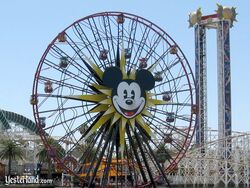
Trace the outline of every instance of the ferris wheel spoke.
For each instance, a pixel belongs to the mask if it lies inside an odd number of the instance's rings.
[[[168,70],[169,71],[177,65],[184,60],[184,58],[180,59],[182,58],[176,57],[176,59],[175,59],[171,62],[169,63],[165,69],[166,70]]]
[[[188,121],[189,123],[190,119],[185,117],[185,115],[173,115],[174,120],[176,118],[184,121]],[[159,113],[163,115],[166,115],[166,112],[163,110],[157,109],[157,113]],[[192,106],[190,105],[185,105],[188,106]],[[171,105],[170,103],[169,105]],[[174,105],[173,103],[172,105]],[[177,109],[178,111],[178,108]]]
[[[70,122],[75,119],[78,118],[79,118],[89,113],[84,113],[80,115],[78,115],[76,116],[60,122],[59,123],[55,123],[50,126],[48,126],[42,130],[50,130],[58,126],[60,126],[64,123]],[[64,135],[66,136],[69,134]],[[60,113],[59,114],[60,116]]]
[[[157,39],[155,39],[154,43],[151,45],[150,46],[149,52],[148,50],[145,56],[146,59],[149,59],[155,51],[158,46],[160,43],[162,39],[158,34]]]
[[[99,73],[98,75],[99,70],[97,70],[97,66],[93,67],[88,63],[90,62],[85,61],[87,60],[83,58],[83,57],[87,58],[86,57],[72,39],[67,35],[67,36],[70,40],[72,42],[68,42],[69,45],[75,52],[84,64],[88,70],[91,75],[93,75],[93,76],[98,83],[100,84],[102,82]],[[91,64],[94,65],[96,64]],[[75,45],[72,45],[73,44]]]
[[[165,84],[167,84],[173,82],[173,83],[178,80],[187,77],[185,76],[189,76],[192,74],[190,73],[186,74],[183,74],[179,76],[175,77],[174,77],[171,79],[169,79],[156,85],[155,87],[157,88],[164,85]]]
[[[102,36],[101,38],[101,33],[99,31],[99,29],[98,29],[96,24],[94,18],[92,18],[93,26],[91,23],[90,19],[88,19],[89,25],[92,32],[92,34],[95,39],[96,46],[98,47],[98,51],[100,52],[104,50],[105,50],[105,49],[102,38],[105,38],[105,36]],[[102,66],[103,65],[102,67],[106,68],[106,64],[101,61]],[[111,62],[111,59],[110,60]]]
[[[143,149],[143,146],[138,135],[137,131],[134,131],[135,137],[141,154],[141,156],[143,160],[149,176],[151,183],[153,186],[154,187],[156,187],[153,177],[152,173],[150,172],[152,172],[149,166],[148,161],[145,154],[146,153]],[[145,142],[145,140],[142,141]]]
[[[183,131],[172,125],[163,121],[163,120],[155,116],[154,119],[155,122],[158,123],[160,124],[158,125],[162,125],[170,130],[175,132],[180,135],[185,136],[187,135],[183,132]],[[157,128],[157,127],[155,128],[159,131]]]
[[[171,147],[175,148],[178,152],[183,151],[184,146],[185,147],[181,141],[180,142],[179,144],[176,140],[174,140],[170,143]]]
[[[154,135],[157,134],[157,136],[162,137],[164,137],[165,134],[164,129],[160,129],[155,125],[151,124],[151,127],[149,128],[151,128]]]
[[[170,129],[168,128],[170,127],[166,126],[165,125],[165,122],[163,122],[164,124],[161,124],[163,123],[160,124],[165,126],[165,128],[165,129],[160,129],[159,128],[156,124],[155,126],[155,123],[151,123],[153,122],[149,123],[150,122],[149,118],[150,119],[152,120],[152,118],[148,117],[148,119],[146,118],[145,117],[145,121],[148,122],[147,124],[150,124],[150,128],[156,132],[154,133],[156,133],[161,136],[164,136],[166,130],[165,130],[166,128]]]
[[[76,60],[71,57],[65,52],[55,44],[52,47],[51,45],[51,49],[52,49],[59,55],[60,55],[61,58],[66,57],[68,62],[70,59],[71,63],[70,65],[72,66],[82,74],[86,77],[90,77],[88,76],[90,75],[85,73],[87,72],[88,73],[89,70],[80,65]]]
[[[39,80],[45,83],[46,81],[50,81],[54,84],[59,86],[57,87],[65,87],[79,91],[84,92],[90,92],[90,91],[81,87],[71,84],[64,82],[66,81],[70,79],[71,78],[68,78],[60,80],[60,81],[55,79],[43,76],[39,76]]]
[[[129,142],[131,146],[133,152],[136,160],[136,164],[137,163],[141,174],[144,182],[147,182],[147,178],[143,168],[142,162],[141,162],[139,154],[136,147],[133,139],[131,135],[130,130],[128,126],[126,126],[126,131],[128,136]]]
[[[178,64],[181,60],[177,58],[175,59],[171,62],[168,64],[167,64],[165,68],[161,67],[162,71],[157,72],[157,74],[161,76],[162,75],[164,74],[167,79],[169,77],[168,74],[171,74],[172,78],[173,77],[170,71],[170,69],[171,69],[177,65],[178,65]],[[161,83],[156,86],[157,87],[159,85],[163,85],[163,83]],[[168,83],[168,81],[165,82]],[[167,75],[166,73],[167,71]]]
[[[58,140],[64,140],[72,133],[73,134],[77,131],[79,131],[79,129],[82,124],[73,129],[71,129],[71,133],[67,133]],[[81,141],[84,137],[84,135],[82,135],[78,140],[77,142]],[[94,116],[93,115],[92,119],[98,118],[98,114]],[[101,131],[101,128],[100,129]]]
[[[168,74],[171,74],[171,77],[173,77],[170,71],[173,68],[181,62],[182,60],[177,57],[174,60],[170,61],[164,68],[163,66],[159,64],[160,60],[164,58],[167,54],[168,56],[168,53],[170,49],[169,49],[163,53],[157,61],[155,61],[155,65],[151,65],[154,66],[151,68],[150,66],[151,71],[154,67],[155,68],[155,66],[159,65],[162,70],[157,72],[158,75],[162,75],[164,74],[167,79],[169,77]],[[162,84],[161,82],[159,85]]]
[[[114,147],[116,142],[118,130],[118,126],[116,126],[113,130],[113,131],[110,142],[111,143],[111,147],[109,147],[109,149],[107,153],[108,153],[107,156],[107,161],[106,166],[104,170],[103,176],[102,183],[101,185],[103,186],[107,186],[108,182],[107,183],[108,177],[108,175],[110,172],[111,165],[113,152],[114,151]]]
[[[173,83],[173,88],[170,89],[175,90],[180,91],[178,90],[182,91],[185,90],[185,87],[187,91],[189,89],[190,92],[190,84],[187,82],[183,83],[183,80],[181,79],[178,80],[177,79],[174,85]],[[178,76],[183,74],[184,72],[185,71],[180,71],[178,75]]]
[[[107,99],[107,96],[103,94],[86,95],[62,95],[46,94],[39,94],[36,96],[41,97],[43,97],[48,98],[46,97],[54,98],[69,99],[78,101],[82,101],[96,103],[102,101],[103,101],[103,104],[106,104],[105,100],[110,100],[112,99]]]
[[[63,142],[66,141],[70,142],[71,140],[71,143],[75,143],[77,139],[75,136],[73,131],[72,130],[73,125],[75,121],[75,119],[69,122],[71,124],[65,123],[63,123],[62,126],[64,127],[65,133],[66,134],[68,135],[65,140],[62,140]]]
[[[46,59],[44,62],[44,64],[49,65],[47,66],[52,67],[56,70],[68,76],[69,76],[69,78],[73,79],[81,83],[82,84],[84,84],[86,81],[77,75],[70,71],[69,70],[65,71],[61,70],[58,65],[57,65],[50,61]]]
[[[68,76],[70,77],[68,78],[74,79],[78,81],[82,84],[84,84],[82,83],[86,80],[84,80],[80,77],[79,76],[79,75],[72,73],[74,72],[68,71],[70,70],[65,71],[61,69],[60,69],[59,65],[54,63],[51,61],[47,59],[45,59],[44,62],[44,64],[51,68],[52,68],[59,72]]]
[[[125,148],[125,155],[126,153],[125,157],[127,160],[125,161],[127,166],[129,175],[132,177],[133,177],[132,172],[136,172],[135,168],[134,161],[132,158],[131,154],[131,150],[129,150],[127,142],[127,141],[126,139],[124,150]],[[137,182],[137,181],[136,177],[135,179],[131,181],[131,186],[135,186],[135,182]],[[117,149],[117,155],[119,151],[119,150],[118,146]],[[116,167],[118,170],[118,163]],[[117,156],[117,162],[118,160],[118,154]]]
[[[104,38],[104,36],[103,36],[101,37],[102,34],[101,33],[99,29],[98,29],[94,18],[90,18],[89,20],[88,18],[88,23],[90,24],[88,24],[92,32],[93,37],[95,38],[96,46],[97,46],[99,51],[102,51],[100,50],[104,49],[104,45],[102,41],[102,37]],[[92,26],[91,21],[91,19],[93,24]]]
[[[190,101],[191,97],[191,95],[187,96],[187,97],[184,101],[183,99],[184,104],[177,107],[176,111],[178,112],[176,113],[181,112],[185,107],[185,110],[187,106],[191,107],[194,106],[190,103],[189,105],[188,102]]]
[[[99,150],[100,152],[99,159],[98,159],[94,168],[94,169],[92,168],[91,167],[87,174],[88,178],[89,177],[89,175],[91,178],[89,182],[88,187],[90,187],[93,183],[94,180],[96,176],[96,174],[98,170],[104,155],[106,149],[108,145],[111,138],[112,134],[114,130],[112,129],[110,129],[108,133],[107,137],[101,150]],[[90,175],[90,171],[93,169],[93,175],[92,175],[90,176]],[[100,149],[101,144],[100,146],[101,141],[100,140],[99,147]],[[93,165],[94,159],[91,164],[92,167]]]
[[[161,174],[164,178],[168,185],[169,185],[168,179],[166,178],[165,173],[162,167],[158,161],[158,160],[155,155],[154,153],[156,152],[151,148],[151,147],[147,140],[148,139],[145,135],[143,130],[142,130],[140,126],[137,127],[141,134],[139,135],[142,135],[143,139],[146,140],[145,143],[148,149],[150,154],[152,155],[153,161],[154,162],[161,173]]]
[[[185,116],[186,115],[179,115],[177,116],[176,114],[175,118],[176,118],[183,121],[190,122],[190,118]]]
[[[171,48],[170,46],[168,49],[167,47],[166,51],[165,49],[163,53],[159,54],[156,54],[159,56],[155,57],[154,63],[155,61],[155,65],[158,65],[160,61],[164,61],[164,57],[165,59],[168,54],[169,56],[169,52]]]
[[[107,43],[108,47],[109,45],[112,46],[108,49],[112,49],[109,51],[113,52],[113,54],[112,56],[110,52],[109,55],[110,53],[110,60],[112,59],[111,57],[115,57],[116,55],[115,47],[114,44],[115,44],[114,41],[114,37],[112,31],[112,29],[110,21],[110,17],[106,15],[105,15],[101,18],[103,18],[103,22],[105,30]],[[109,38],[110,42],[109,44],[108,40]]]
[[[104,140],[104,134],[102,134],[101,139],[100,139],[96,149],[95,154],[96,157],[94,157],[90,158],[90,165],[88,169],[87,167],[88,172],[87,170],[86,177],[89,182],[89,178],[92,176],[95,177],[96,175],[97,169],[98,171],[98,166],[100,165],[104,152],[104,150],[101,151],[101,147],[102,143]],[[93,169],[94,169],[95,173],[96,174],[91,174],[90,176],[90,174]],[[100,151],[101,153],[99,153]],[[102,154],[102,157],[101,155]]]
[[[175,102],[177,103],[173,102],[168,103],[165,105],[169,105],[176,106],[177,104],[177,106],[182,108],[187,107],[191,107],[192,105],[190,102],[189,104],[187,100],[186,104],[184,100],[184,103]],[[178,109],[178,108],[177,107],[177,109]]]
[[[142,35],[142,37],[139,43],[136,51],[135,52],[133,60],[131,62],[131,67],[135,66],[137,64],[137,60],[139,59],[141,54],[143,50],[143,48],[149,35],[150,31],[148,28],[149,27],[146,27]]]
[[[58,110],[58,107],[53,109],[48,110],[44,110],[40,111],[40,114],[50,114],[52,112],[58,112],[59,108]],[[60,110],[63,111],[68,110],[74,108],[82,108],[82,105],[78,105],[80,106],[73,106],[65,107],[61,107]],[[50,117],[51,117],[51,115],[47,116]]]
[[[137,29],[138,23],[136,20],[137,19],[134,19],[130,21],[130,29],[129,27],[127,32],[128,34],[128,43],[127,41],[128,45],[128,48],[131,48],[131,52],[132,50],[134,45],[133,41],[134,42],[135,37]]]
[[[96,118],[93,119],[93,121],[88,128],[82,135],[81,139],[83,138],[88,139],[91,135],[95,134],[96,131],[100,130],[100,127],[106,126],[106,128],[111,128],[112,124],[111,126],[110,123],[106,117],[103,117],[104,112],[99,112],[101,113],[97,114]]]
[[[184,93],[190,91],[189,89],[184,89],[180,90],[176,89],[177,90],[172,90],[172,92],[170,92],[175,94],[171,97],[176,97],[174,96],[180,93]]]
[[[178,80],[174,83],[171,85],[170,89],[171,91],[175,91],[174,95],[173,96],[174,98],[177,94],[176,91],[182,91],[184,87],[185,88],[187,86],[188,86],[185,82],[185,84],[181,82],[181,79]],[[182,84],[180,87],[180,82]]]
[[[113,40],[112,35],[109,36],[108,34],[110,26],[108,21],[105,19],[108,19],[104,16],[103,15],[102,19],[105,31],[104,32],[105,34],[106,44],[108,48],[109,49],[110,49],[108,53],[109,58],[108,63],[109,61],[109,66],[112,66],[112,61],[113,57],[115,57],[114,43]]]
[[[125,145],[125,149],[127,156],[127,165],[129,169],[129,172],[131,177],[133,176],[132,173],[133,172],[137,174],[135,176],[134,179],[133,181],[132,179],[131,186],[135,187],[135,186],[137,183],[138,182],[137,171],[138,167],[137,169],[136,163],[133,156],[133,152],[131,146],[129,148],[128,144]]]
[[[97,66],[99,62],[100,63],[101,63],[102,67],[106,66],[100,62],[99,60],[99,56],[96,51],[98,50],[94,49],[93,44],[94,43],[91,43],[84,31],[84,30],[79,23],[75,25],[74,24],[74,29],[75,29],[79,37],[86,47],[86,48],[88,51],[92,59]],[[90,26],[88,29],[92,29]],[[97,47],[95,48],[98,48],[98,44]]]
[[[128,39],[128,48],[132,53],[134,49],[135,44],[134,46],[134,41],[136,34],[137,30],[137,26],[138,22],[137,21],[133,19],[131,22],[132,22],[129,30]],[[127,69],[130,70],[132,69],[132,63],[129,63]],[[131,57],[132,57],[131,55],[128,59],[128,63],[129,62],[131,61]]]
[[[80,163],[83,164],[93,161],[90,159],[93,159],[93,155],[98,155],[98,151],[95,146],[96,146],[96,143],[98,143],[98,140],[101,135],[102,135],[102,130],[105,128],[103,127],[102,126],[95,136],[91,141],[85,142],[85,146],[84,144],[82,150],[83,152],[79,160]],[[81,140],[80,138],[77,142],[77,145]],[[74,148],[70,150],[69,153],[72,152],[72,151]],[[95,153],[92,152],[94,151]],[[102,140],[101,138],[100,140]]]

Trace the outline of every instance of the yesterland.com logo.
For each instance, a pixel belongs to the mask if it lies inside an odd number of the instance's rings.
[[[5,176],[5,185],[16,184],[52,184],[53,182],[53,180],[51,179],[40,179],[39,176],[14,176],[16,177]]]

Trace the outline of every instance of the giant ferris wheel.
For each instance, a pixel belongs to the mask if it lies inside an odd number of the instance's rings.
[[[175,167],[186,151],[193,135],[193,128],[196,118],[196,105],[194,104],[195,88],[193,75],[190,66],[181,50],[174,40],[163,30],[151,22],[141,17],[131,14],[120,12],[104,12],[91,15],[77,21],[58,34],[50,44],[44,53],[39,63],[35,75],[31,102],[33,106],[35,120],[40,129],[39,133],[44,144],[54,162],[61,166],[65,172],[76,175],[89,187],[95,182],[102,186],[106,186],[111,183],[121,187],[130,185],[134,187],[150,186],[155,187],[160,180],[168,184],[166,173]],[[63,153],[51,142],[51,137],[56,138],[56,142],[65,149]]]

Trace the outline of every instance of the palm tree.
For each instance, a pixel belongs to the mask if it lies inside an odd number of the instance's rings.
[[[3,160],[8,160],[8,175],[11,175],[11,166],[12,160],[21,159],[23,159],[24,154],[22,149],[18,143],[16,141],[12,140],[1,140],[2,150],[0,152],[0,159]]]
[[[156,149],[155,152],[156,157],[159,163],[163,164],[161,165],[163,166],[165,161],[172,158],[171,157],[171,156],[168,149],[165,147],[165,143],[160,143]]]
[[[52,176],[52,159],[56,152],[57,157],[62,158],[63,158],[65,154],[65,150],[63,148],[57,141],[52,138],[49,138],[48,140],[48,144],[49,144],[51,148],[55,149],[55,153],[53,153],[49,151],[43,146],[36,155],[36,156],[38,159],[39,163],[48,163],[48,178],[51,178]]]

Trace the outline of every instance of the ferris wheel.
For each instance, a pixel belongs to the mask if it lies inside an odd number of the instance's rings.
[[[104,12],[91,15],[77,21],[58,34],[50,44],[44,53],[38,65],[34,80],[33,91],[31,98],[36,122],[40,129],[39,133],[44,144],[52,158],[68,173],[74,174],[82,180],[89,188],[94,182],[104,186],[112,183],[118,186],[130,185],[134,187],[150,186],[155,187],[160,180],[167,183],[166,173],[175,167],[186,151],[192,138],[196,116],[196,107],[194,103],[195,88],[193,75],[190,66],[181,50],[174,40],[163,30],[151,22],[141,17],[131,14],[120,12]],[[62,156],[50,140],[53,136],[57,138],[57,143],[66,148]],[[64,163],[65,158],[73,158],[74,167]]]

